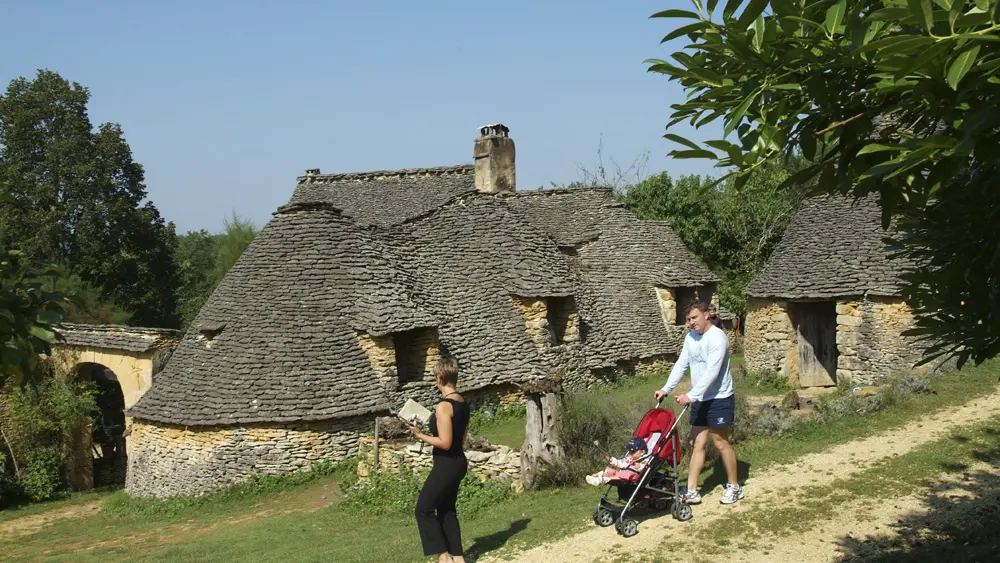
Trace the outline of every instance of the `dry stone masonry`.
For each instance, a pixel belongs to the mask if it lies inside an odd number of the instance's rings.
[[[898,259],[892,259],[883,239],[887,234],[882,230],[877,195],[856,201],[840,196],[818,197],[805,201],[761,274],[747,286],[748,308],[745,339],[746,359],[750,369],[781,372],[794,385],[815,382],[816,377],[804,378],[803,372],[820,366],[830,378],[825,382],[830,385],[841,379],[864,385],[877,384],[889,376],[912,368],[922,352],[911,339],[902,335],[904,331],[914,326],[913,313],[899,295],[899,276],[908,264]]]
[[[497,445],[485,450],[466,449],[466,457],[469,463],[469,471],[481,480],[488,480],[510,485],[512,489],[520,491],[522,487],[520,475],[520,452],[503,445]],[[411,440],[383,441],[379,442],[378,471],[392,471],[396,472],[405,467],[416,472],[429,471],[433,464],[430,445],[415,443]],[[374,462],[375,457],[374,438],[365,436],[360,442],[358,473],[359,478],[364,480],[370,477],[375,467]]]
[[[132,430],[133,449],[130,453],[126,491],[131,495],[162,498],[180,495],[198,495],[243,482],[255,474],[282,475],[309,469],[312,464],[325,460],[338,460],[357,453],[359,434],[371,426],[368,419],[352,418],[331,422],[201,427],[189,428],[172,425],[135,423]]]
[[[715,295],[716,277],[699,265],[666,221],[639,221],[618,203],[611,188],[515,191],[514,144],[503,124],[484,127],[475,142],[474,165],[329,175],[312,168],[300,180],[288,204],[280,207],[206,302],[162,373],[128,414],[134,419],[132,440],[139,456],[130,460],[127,490],[136,495],[159,496],[213,490],[257,472],[278,473],[305,468],[309,460],[341,457],[355,453],[364,426],[358,421],[372,421],[411,398],[430,406],[438,399],[430,369],[438,358],[452,355],[460,364],[459,388],[473,405],[519,401],[538,405],[563,389],[584,387],[604,376],[670,365],[678,352],[685,328],[672,323],[664,309],[666,295]]]

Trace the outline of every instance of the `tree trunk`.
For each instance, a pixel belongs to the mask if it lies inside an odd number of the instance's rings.
[[[542,394],[531,393],[526,395],[526,415],[525,442],[521,451],[521,481],[526,490],[538,487],[540,476],[545,467],[558,461],[562,456],[562,449],[558,439],[562,424],[562,407],[559,393],[550,392]]]

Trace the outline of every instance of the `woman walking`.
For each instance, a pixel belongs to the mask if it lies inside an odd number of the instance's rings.
[[[428,556],[437,554],[439,563],[451,562],[464,563],[459,522],[457,518],[456,505],[459,486],[467,471],[468,466],[463,447],[467,436],[470,409],[464,399],[456,390],[458,375],[457,362],[451,358],[440,359],[433,369],[437,387],[443,398],[437,405],[427,424],[431,435],[424,434],[415,426],[411,426],[411,431],[415,437],[432,446],[433,467],[418,497],[416,507],[416,519],[424,553]]]

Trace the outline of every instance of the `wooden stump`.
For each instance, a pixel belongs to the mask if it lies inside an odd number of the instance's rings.
[[[529,393],[525,394],[526,404],[526,433],[525,442],[521,450],[521,482],[526,489],[533,489],[537,487],[541,472],[548,466],[560,459],[563,454],[559,439],[559,434],[562,424],[562,405],[559,393],[549,392],[545,393]]]

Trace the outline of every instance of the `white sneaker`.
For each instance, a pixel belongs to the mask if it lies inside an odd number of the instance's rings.
[[[702,501],[702,496],[697,490],[691,491],[690,490],[681,495],[681,501],[687,504],[693,505],[694,504],[700,504]]]
[[[723,495],[719,502],[723,504],[732,504],[745,497],[742,487],[735,485],[727,484]]]

